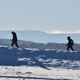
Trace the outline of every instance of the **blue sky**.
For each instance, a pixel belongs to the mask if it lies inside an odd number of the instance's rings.
[[[80,0],[0,0],[0,30],[28,30],[26,29],[31,30],[38,30],[48,32],[79,32],[80,30]]]

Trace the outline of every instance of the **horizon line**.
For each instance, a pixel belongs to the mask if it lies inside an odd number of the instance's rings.
[[[22,29],[18,30],[20,29],[13,29],[15,30],[11,29],[7,30],[8,29],[2,30],[0,28],[0,31],[30,31],[39,32],[43,32],[49,34],[80,34],[80,31],[74,31],[76,32],[72,31],[71,32],[69,31],[62,31],[58,30],[48,31],[36,30],[27,30],[29,29],[25,30],[27,29],[20,30]]]

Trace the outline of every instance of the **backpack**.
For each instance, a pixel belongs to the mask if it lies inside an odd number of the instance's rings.
[[[74,41],[71,39],[70,41],[71,45],[74,45]]]

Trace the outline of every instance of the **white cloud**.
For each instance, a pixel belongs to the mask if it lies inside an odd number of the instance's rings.
[[[55,30],[53,31],[49,31],[46,33],[53,34],[73,34],[80,33],[80,31],[76,31],[74,32],[70,31],[72,32],[68,31],[70,32],[66,31]]]

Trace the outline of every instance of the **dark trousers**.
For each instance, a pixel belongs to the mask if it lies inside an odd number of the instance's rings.
[[[74,51],[73,46],[74,45],[69,45],[67,48],[68,52],[70,48],[73,52]]]
[[[16,47],[19,48],[17,41],[12,41],[11,45],[13,48],[14,43]]]

